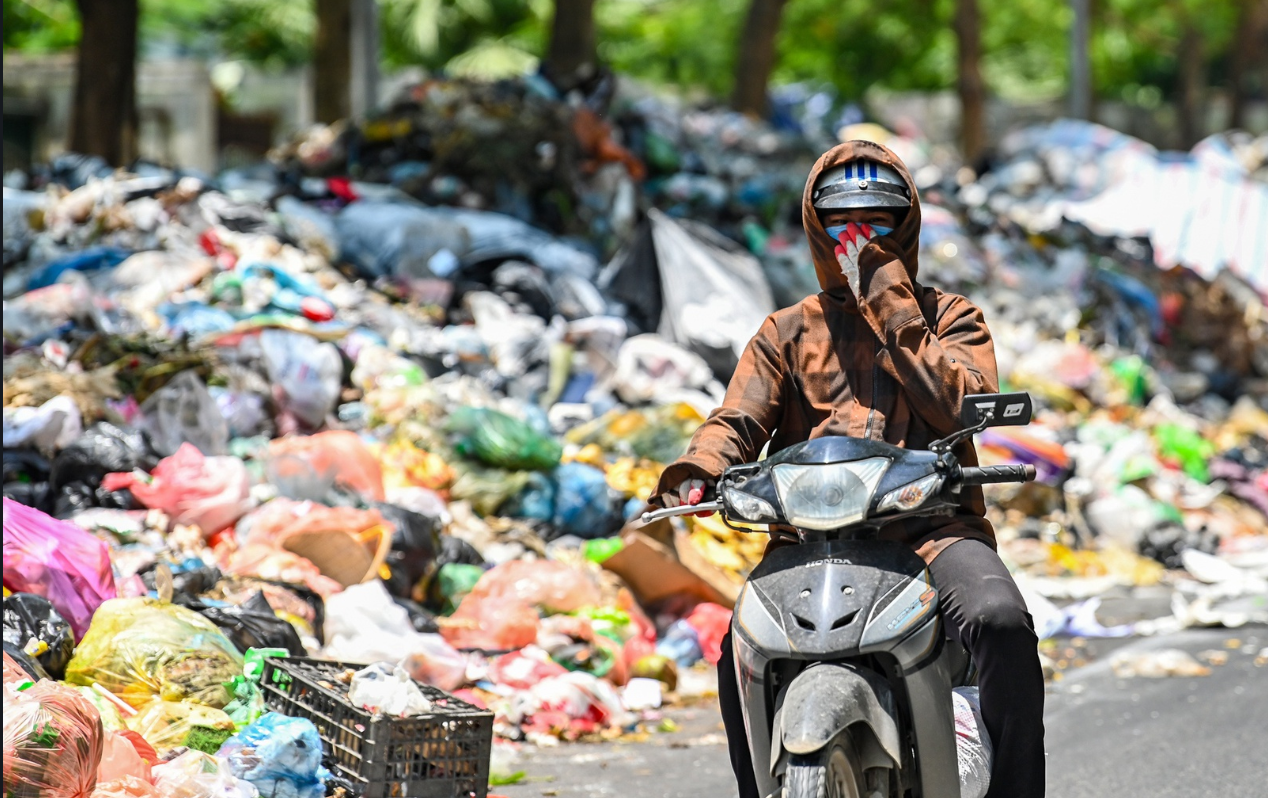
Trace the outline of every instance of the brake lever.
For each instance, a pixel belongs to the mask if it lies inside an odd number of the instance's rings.
[[[663,519],[699,513],[713,513],[722,511],[724,507],[721,501],[705,502],[693,505],[680,505],[676,507],[662,509],[643,513],[640,519],[644,525]]]

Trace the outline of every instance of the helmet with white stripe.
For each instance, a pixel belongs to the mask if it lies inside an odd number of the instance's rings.
[[[812,198],[813,205],[818,211],[872,208],[908,208],[912,202],[907,184],[899,173],[891,167],[873,160],[858,159],[844,165],[824,170],[815,183]]]

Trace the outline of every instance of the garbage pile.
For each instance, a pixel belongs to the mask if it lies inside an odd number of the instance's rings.
[[[648,97],[628,104],[613,128],[584,104],[572,105],[522,86],[428,83],[411,102],[338,130],[312,131],[270,165],[213,179],[146,165],[115,174],[90,159],[67,155],[4,189],[4,430],[5,742],[48,795],[242,794],[316,795],[356,787],[311,754],[315,729],[269,711],[259,685],[265,659],[310,657],[373,667],[346,671],[349,705],[398,718],[437,710],[421,682],[492,713],[498,737],[544,744],[656,726],[662,704],[709,693],[734,597],[766,541],[705,517],[641,528],[633,524],[661,473],[717,402],[745,344],[767,313],[816,289],[803,233],[790,221],[813,150],[808,140],[715,111],[678,116]],[[1041,409],[1035,425],[981,436],[985,462],[1034,462],[1042,481],[992,495],[992,517],[1045,636],[1135,633],[1262,620],[1268,610],[1268,311],[1254,274],[1158,268],[1149,238],[1102,235],[1046,208],[1071,201],[1064,161],[1107,170],[1121,149],[1087,151],[1035,130],[980,179],[942,164],[915,140],[886,134],[912,162],[926,198],[921,270],[928,281],[966,292],[987,311],[1006,388],[1030,390]],[[1124,628],[1099,625],[1094,600],[1111,589],[1164,583],[1178,590],[1174,616]]]

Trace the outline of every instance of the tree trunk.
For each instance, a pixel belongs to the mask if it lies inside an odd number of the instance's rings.
[[[975,164],[982,154],[986,146],[985,125],[985,87],[980,68],[981,54],[980,19],[977,0],[956,0],[954,27],[958,46],[958,90],[961,107],[961,120],[960,141],[965,163]]]
[[[593,13],[593,0],[556,0],[546,61],[546,73],[561,89],[566,90],[578,82],[583,82],[592,76],[597,66],[597,43]]]
[[[100,156],[113,166],[127,165],[136,157],[137,129],[135,89],[138,19],[138,0],[76,0],[81,22],[81,37],[79,42],[69,147],[72,151]]]
[[[313,54],[314,100],[315,115],[318,122],[329,124],[348,117],[350,113],[352,0],[316,0],[317,28]]]
[[[1179,45],[1178,64],[1179,94],[1177,108],[1179,118],[1180,146],[1186,149],[1194,145],[1205,133],[1205,67],[1204,44],[1201,33],[1192,19],[1186,21]]]
[[[1251,85],[1257,77],[1261,87],[1268,88],[1268,0],[1240,0],[1237,29],[1230,61],[1229,79],[1230,87],[1230,103],[1229,128],[1242,128],[1245,123],[1245,107],[1251,91]]]
[[[769,80],[775,64],[776,44],[782,12],[786,0],[751,0],[741,37],[736,58],[736,75],[731,106],[735,111],[764,117],[768,110],[768,100],[767,93]]]

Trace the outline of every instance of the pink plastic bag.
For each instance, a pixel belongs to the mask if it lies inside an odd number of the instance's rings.
[[[447,618],[437,619],[442,635],[449,644],[459,649],[479,649],[487,651],[507,651],[521,648],[535,642],[538,633],[539,617],[537,611],[523,602],[505,599],[475,598],[470,594],[462,600],[456,612]]]
[[[125,734],[116,731],[105,734],[103,742],[103,751],[97,774],[98,783],[103,783],[122,779],[129,776],[135,777],[147,782],[152,782],[151,763],[142,758],[135,745]]]
[[[714,603],[707,603],[698,604],[685,619],[690,626],[696,630],[704,657],[710,664],[717,665],[721,656],[721,641],[729,630],[733,611]]]
[[[566,669],[553,661],[545,651],[535,646],[506,654],[495,659],[489,666],[489,679],[497,684],[519,690],[526,690],[546,679],[567,673]]]
[[[355,432],[347,431],[328,431],[309,436],[293,436],[274,440],[268,448],[267,477],[283,495],[295,499],[324,500],[332,489],[355,492],[365,498],[382,502],[385,497],[381,465]]]
[[[96,608],[105,601],[116,597],[116,588],[107,544],[72,524],[54,519],[37,510],[4,497],[3,504],[3,585],[11,591],[32,593],[46,598],[70,624],[77,640],[86,633]]]
[[[491,600],[496,603],[514,601],[556,612],[572,612],[588,606],[598,606],[602,600],[598,584],[586,571],[561,562],[546,560],[513,560],[487,571],[479,580],[463,604],[469,599],[480,601]]]
[[[269,546],[253,544],[231,553],[220,563],[226,573],[235,576],[247,576],[291,584],[302,584],[325,598],[340,592],[345,588],[342,584],[326,576],[309,560],[291,552]]]
[[[42,679],[23,693],[5,694],[3,713],[3,785],[6,798],[88,798],[97,782],[97,772],[103,749],[102,725],[97,710],[74,689]]]
[[[177,523],[199,526],[206,537],[232,525],[250,509],[250,478],[243,462],[235,457],[205,457],[193,444],[183,443],[173,455],[160,461],[147,482],[135,472],[107,474],[101,483],[104,489],[110,491],[128,488],[139,502],[149,508],[163,510]]]

